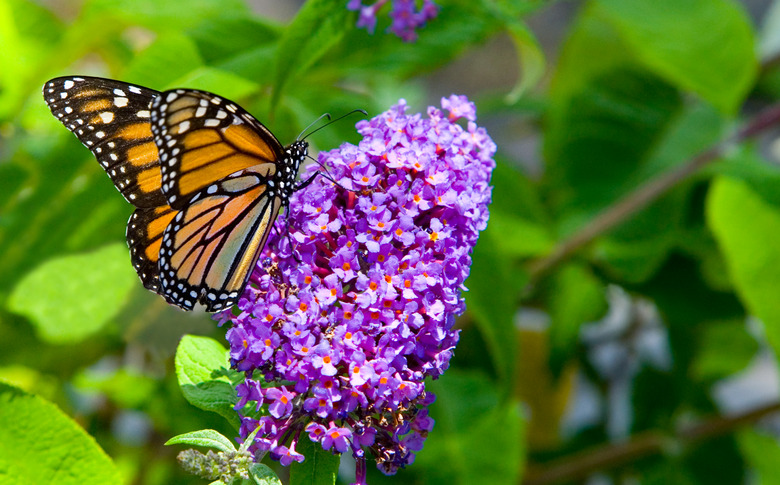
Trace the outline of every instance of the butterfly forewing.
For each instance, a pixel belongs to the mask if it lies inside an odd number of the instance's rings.
[[[161,93],[156,91],[122,82],[99,78],[83,77],[59,77],[51,80],[44,85],[43,91],[44,97],[52,113],[92,152],[118,189],[127,200],[137,207],[155,207],[165,204],[165,199],[161,191],[161,174],[157,147],[154,142],[150,122],[152,101]]]
[[[252,167],[214,184],[192,198],[187,205],[173,220],[165,232],[160,253],[161,292],[169,302],[186,309],[192,309],[197,302],[205,305],[207,311],[218,311],[236,303],[263,247],[281,205],[281,199],[272,195],[267,184],[269,177],[268,172]]]
[[[162,189],[170,205],[177,209],[184,208],[189,200],[200,191],[238,171],[258,165],[272,175],[284,153],[281,144],[267,128],[235,103],[210,93],[194,90],[178,89],[162,93],[154,102],[152,108],[152,131],[160,151],[162,179]]]

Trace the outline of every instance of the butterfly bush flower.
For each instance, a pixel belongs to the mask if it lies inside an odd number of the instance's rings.
[[[233,324],[227,333],[233,366],[247,376],[237,387],[239,411],[261,411],[242,415],[242,437],[260,428],[251,450],[268,453],[285,465],[305,458],[295,450],[300,439],[308,439],[335,453],[351,452],[358,461],[356,483],[365,483],[365,458],[373,458],[382,472],[390,474],[414,461],[434,423],[427,411],[435,396],[425,390],[424,378],[440,376],[448,366],[460,332],[454,328],[455,317],[466,309],[461,292],[469,272],[471,250],[487,223],[495,145],[484,129],[476,126],[475,106],[462,95],[441,100],[444,111],[431,107],[426,115],[409,114],[404,100],[377,117],[356,124],[363,139],[357,146],[345,144],[333,151],[320,153],[319,160],[334,180],[319,175],[309,186],[293,194],[286,217],[280,217],[239,304],[240,315],[224,312],[217,317]],[[315,174],[319,167],[312,165],[305,170],[304,179]]]
[[[406,42],[414,42],[417,37],[416,29],[424,26],[427,21],[435,18],[438,13],[438,6],[431,0],[423,0],[422,5],[418,9],[416,0],[392,0],[390,16],[392,20],[389,30]],[[365,6],[362,0],[349,0],[347,8],[354,11],[359,11],[358,27],[364,27],[368,32],[373,34],[377,21],[377,13],[389,0],[379,0]]]

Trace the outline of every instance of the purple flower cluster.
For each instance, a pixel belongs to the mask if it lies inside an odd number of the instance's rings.
[[[427,411],[435,396],[425,392],[424,377],[438,377],[447,368],[460,331],[454,329],[454,318],[466,308],[460,291],[469,272],[471,250],[487,223],[495,145],[484,129],[475,125],[475,106],[463,96],[453,96],[441,102],[448,115],[431,106],[426,117],[406,114],[405,100],[375,118],[356,124],[363,139],[358,146],[345,144],[336,150],[320,153],[319,160],[330,175],[317,177],[311,185],[294,193],[286,219],[281,215],[239,304],[240,315],[224,312],[217,317],[233,323],[227,334],[233,366],[247,377],[237,388],[240,411],[250,402],[256,403],[257,416],[242,416],[241,436],[245,437],[260,426],[252,451],[267,451],[284,465],[305,459],[295,448],[302,435],[337,453],[351,451],[358,461],[357,484],[364,481],[366,450],[372,455],[381,471],[389,474],[412,462],[434,424]],[[303,178],[316,172],[319,167],[310,165]],[[465,128],[455,121],[465,117]]]
[[[438,6],[431,0],[422,0],[422,6],[418,8],[415,0],[392,0],[390,16],[393,22],[388,29],[406,42],[413,42],[417,37],[416,29],[425,25],[427,21],[435,18],[438,13]],[[377,13],[389,0],[378,0],[369,5],[364,5],[362,0],[349,0],[347,9],[360,12],[357,26],[366,28],[368,32],[373,34],[377,21]]]

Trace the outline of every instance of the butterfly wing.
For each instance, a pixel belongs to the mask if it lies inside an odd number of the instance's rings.
[[[161,93],[150,89],[118,81],[99,78],[70,76],[52,79],[43,86],[44,97],[52,113],[92,152],[123,196],[136,207],[151,208],[165,205],[166,201],[161,189],[161,173],[157,147],[154,142],[150,122],[152,101]]]
[[[126,199],[137,207],[128,223],[127,238],[133,264],[145,287],[162,295],[169,302],[189,311],[199,302],[209,311],[219,311],[232,305],[238,300],[264,245],[277,214],[291,192],[298,167],[305,154],[306,142],[296,142],[294,150],[285,150],[269,130],[236,104],[210,93],[192,90],[176,90],[163,93],[117,81],[85,77],[64,77],[51,80],[44,87],[44,95],[51,110],[93,153]]]
[[[185,208],[175,216],[163,235],[160,257],[160,291],[168,302],[190,311],[197,302],[205,305],[207,311],[219,311],[236,303],[242,292],[263,247],[282,203],[282,199],[274,194],[268,183],[275,175],[275,168],[259,165],[229,176],[192,197]]]
[[[162,189],[170,205],[178,210],[184,208],[192,197],[204,189],[234,173],[259,164],[274,166],[284,157],[283,147],[272,133],[251,115],[236,104],[212,93],[186,89],[166,91],[154,100],[151,113],[152,131],[161,155]]]
[[[138,208],[132,215],[128,222],[126,236],[131,255],[131,261],[145,288],[155,292],[161,294],[159,279],[159,255],[164,231],[178,212],[172,209],[167,205],[151,208]]]

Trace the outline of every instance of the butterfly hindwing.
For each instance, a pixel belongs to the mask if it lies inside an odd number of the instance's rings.
[[[269,234],[271,227],[282,204],[282,200],[274,195],[268,184],[274,174],[257,167],[252,167],[213,184],[192,198],[184,209],[176,215],[164,233],[160,255],[160,291],[168,302],[190,310],[197,302],[205,305],[207,311],[219,311],[237,302]]]
[[[151,120],[155,141],[160,151],[162,179],[162,189],[172,207],[182,209],[192,197],[207,187],[241,170],[258,165],[266,165],[270,171],[284,156],[283,147],[272,133],[251,115],[235,103],[208,92],[185,89],[177,89],[162,93],[153,103]]]
[[[160,294],[159,271],[159,252],[162,242],[164,231],[178,212],[166,205],[155,208],[138,208],[131,216],[128,222],[126,234],[127,243],[130,250],[132,263],[140,278],[145,288]]]
[[[44,97],[52,113],[92,152],[123,196],[136,207],[157,207],[165,204],[165,199],[161,191],[161,173],[157,147],[152,136],[150,119],[152,102],[160,93],[150,89],[118,81],[99,78],[71,76],[52,79],[43,86]]]

